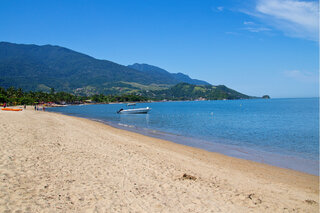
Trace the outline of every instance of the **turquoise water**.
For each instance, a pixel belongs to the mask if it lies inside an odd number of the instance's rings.
[[[319,167],[319,98],[304,98],[302,99],[267,99],[212,101],[168,102],[147,103],[137,104],[136,108],[148,106],[152,108],[149,114],[126,115],[115,113],[118,109],[125,108],[125,104],[92,105],[72,106],[48,109],[51,111],[98,120],[114,126],[137,132],[155,137],[162,138],[187,145],[202,148],[211,151],[216,151],[233,156],[306,172],[318,175]]]

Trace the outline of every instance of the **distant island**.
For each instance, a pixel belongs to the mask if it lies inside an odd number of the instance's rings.
[[[5,42],[0,42],[0,85],[3,91],[12,87],[17,89],[19,88],[26,92],[32,91],[52,94],[53,89],[55,93],[62,92],[79,97],[93,97],[99,95],[102,97],[120,96],[140,96],[144,100],[212,100],[235,99],[241,99],[256,98],[238,92],[223,85],[214,86],[205,81],[190,78],[189,76],[182,73],[171,73],[161,68],[151,65],[134,63],[136,64],[126,66],[105,60],[99,60],[89,56],[63,47],[48,45],[39,46],[35,45],[17,44]],[[103,102],[108,99],[102,98]]]

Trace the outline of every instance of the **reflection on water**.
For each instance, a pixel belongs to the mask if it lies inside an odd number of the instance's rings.
[[[149,128],[149,114],[121,114],[119,117],[119,124],[131,124],[140,123],[144,123],[146,128]]]

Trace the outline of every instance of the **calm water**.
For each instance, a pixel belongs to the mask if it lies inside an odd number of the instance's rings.
[[[48,109],[51,111],[98,120],[115,126],[155,137],[167,139],[172,141],[213,151],[217,151],[229,155],[302,171],[318,175],[319,167],[319,98],[305,98],[303,99],[272,99],[212,101],[184,102],[166,102],[137,104],[136,108],[148,106],[152,108],[149,114],[132,115],[116,114],[117,109],[125,108],[125,104],[94,105],[72,106]]]

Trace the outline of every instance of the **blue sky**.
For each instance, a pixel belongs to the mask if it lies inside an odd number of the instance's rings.
[[[246,94],[260,96],[268,94],[272,97],[313,97],[318,96],[319,84],[319,73],[318,5],[317,1],[279,0],[117,0],[70,0],[66,1],[58,0],[25,1],[9,0],[0,0],[0,40],[17,43],[38,44],[50,44],[62,46],[87,54],[100,59],[105,59],[126,65],[134,63],[146,63],[164,68],[170,72],[181,72],[216,85],[223,84]]]

